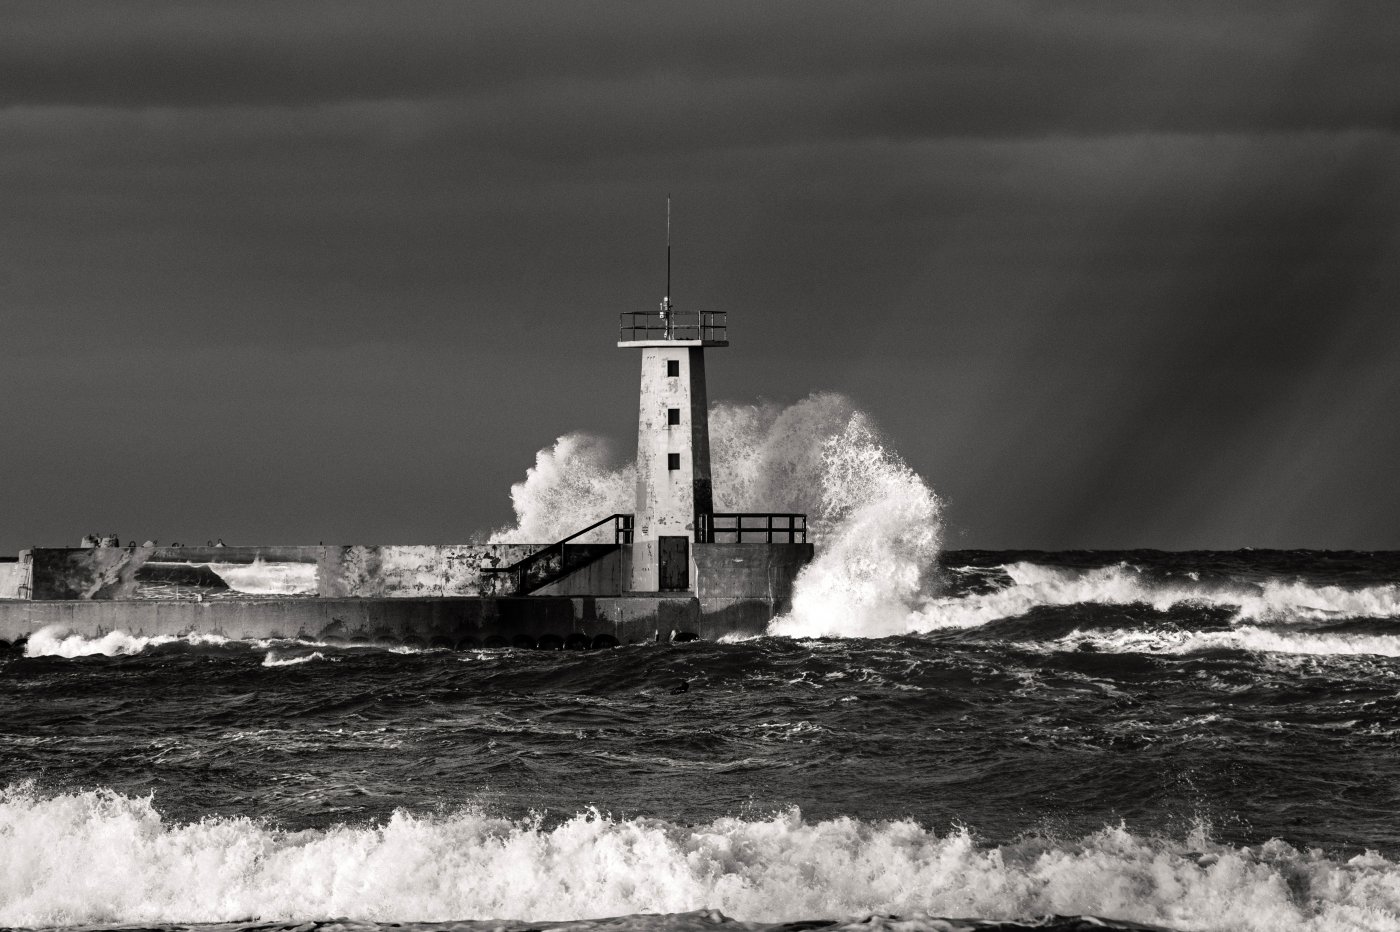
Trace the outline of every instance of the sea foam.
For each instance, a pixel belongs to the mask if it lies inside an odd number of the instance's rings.
[[[1400,928],[1400,865],[1372,852],[1343,860],[1273,841],[1250,849],[1215,844],[1200,836],[1179,841],[1142,837],[1119,825],[1073,840],[1036,839],[1003,846],[981,844],[966,829],[940,835],[912,821],[870,822],[849,818],[810,822],[794,809],[763,819],[724,818],[691,827],[660,819],[620,819],[586,811],[549,828],[540,821],[503,819],[474,808],[427,816],[398,811],[386,823],[290,832],[247,818],[209,817],[191,824],[166,821],[150,800],[103,790],[46,796],[26,784],[0,792],[0,924],[11,926],[276,920],[337,916],[366,920],[528,919],[560,920],[711,909],[748,921],[842,919],[871,913],[1015,918],[1051,914],[1094,914],[1197,930],[1335,930]]]
[[[287,657],[281,656],[270,650],[265,656],[261,665],[265,667],[279,667],[299,665],[326,659],[326,655],[319,651],[308,654]]]
[[[958,596],[930,596],[905,618],[908,633],[982,625],[997,620],[1025,615],[1036,608],[1082,604],[1143,605],[1163,613],[1183,604],[1226,609],[1237,629],[1227,632],[1185,632],[1179,640],[1193,649],[1218,646],[1305,653],[1370,653],[1400,656],[1400,635],[1349,635],[1271,630],[1271,626],[1294,623],[1324,622],[1350,618],[1400,618],[1400,585],[1380,585],[1350,589],[1327,585],[1311,585],[1300,580],[1267,579],[1257,583],[1226,579],[1205,581],[1184,577],[1164,579],[1151,576],[1141,568],[1128,563],[1085,569],[1015,562],[1000,567],[1011,583],[994,591]],[[1125,635],[1107,644],[1130,643],[1133,637]]]
[[[61,626],[52,625],[42,628],[29,637],[25,645],[25,655],[29,657],[58,657],[71,658],[96,655],[115,656],[136,654],[148,648],[182,642],[193,645],[220,646],[231,643],[228,639],[218,635],[204,634],[188,634],[180,636],[136,636],[117,630],[98,637],[90,637],[70,632]]]
[[[1058,639],[1053,643],[1060,649],[1091,649],[1112,653],[1154,653],[1182,655],[1214,650],[1237,650],[1264,653],[1338,657],[1355,656],[1400,657],[1400,635],[1375,635],[1272,630],[1253,625],[1242,625],[1229,630],[1193,631],[1181,629],[1076,633]]]
[[[200,648],[231,648],[268,651],[262,665],[266,667],[293,665],[321,659],[337,660],[338,656],[329,657],[321,651],[335,650],[337,654],[354,651],[378,651],[401,654],[425,653],[433,650],[399,645],[386,647],[370,644],[331,644],[315,640],[257,639],[239,640],[213,634],[189,633],[177,636],[162,635],[142,636],[118,630],[94,637],[72,632],[62,625],[49,625],[35,632],[25,643],[25,656],[74,658],[88,656],[130,656],[155,648],[177,644]],[[284,657],[277,649],[303,651],[318,647],[317,652]]]

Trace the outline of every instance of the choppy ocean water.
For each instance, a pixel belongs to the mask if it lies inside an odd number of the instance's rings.
[[[49,631],[0,664],[0,926],[174,926],[186,922],[281,928],[343,916],[342,925],[471,921],[479,928],[535,928],[573,920],[610,928],[732,928],[804,922],[907,930],[973,927],[946,917],[1027,922],[1042,916],[1096,916],[1175,929],[1400,929],[1400,554],[1303,552],[1159,553],[946,552],[900,634],[631,646],[595,652],[405,652],[268,642],[84,640]]]

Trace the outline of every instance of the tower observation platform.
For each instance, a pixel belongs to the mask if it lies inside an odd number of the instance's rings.
[[[671,309],[667,311],[621,312],[618,346],[625,348],[655,345],[695,347],[727,347],[727,312],[688,312]]]

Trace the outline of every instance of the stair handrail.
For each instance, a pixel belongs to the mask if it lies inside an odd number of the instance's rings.
[[[624,531],[631,533],[632,513],[614,513],[564,538],[530,553],[521,559],[506,567],[481,567],[480,571],[486,573],[518,573],[519,584],[523,585],[526,571],[530,565],[557,551],[562,556],[564,545],[573,540],[588,533],[609,522],[614,522],[615,530],[615,543],[622,543],[621,537]]]

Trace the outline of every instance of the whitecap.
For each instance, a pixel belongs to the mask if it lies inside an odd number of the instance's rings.
[[[50,625],[35,632],[26,642],[25,657],[59,657],[70,658],[99,655],[112,656],[137,654],[150,647],[180,642],[193,645],[218,646],[231,643],[229,639],[213,634],[188,634],[180,636],[137,636],[119,630],[95,637],[72,633],[62,626]]]
[[[6,926],[283,920],[336,916],[371,921],[477,919],[563,920],[714,909],[741,920],[770,922],[869,915],[1021,917],[1091,914],[1194,930],[1292,930],[1395,929],[1400,911],[1400,865],[1374,852],[1346,859],[1298,850],[1278,840],[1242,849],[1196,837],[1175,841],[1138,835],[1119,825],[1073,840],[1035,840],[999,846],[980,843],[967,829],[940,834],[909,820],[872,822],[846,817],[808,822],[796,808],[761,819],[727,817],[692,826],[654,818],[624,819],[587,811],[548,828],[538,819],[510,820],[470,807],[446,814],[418,815],[398,811],[385,823],[288,831],[252,818],[208,817],[192,824],[166,820],[149,797],[133,798],[106,789],[44,797],[29,784],[0,791],[0,920]]]

